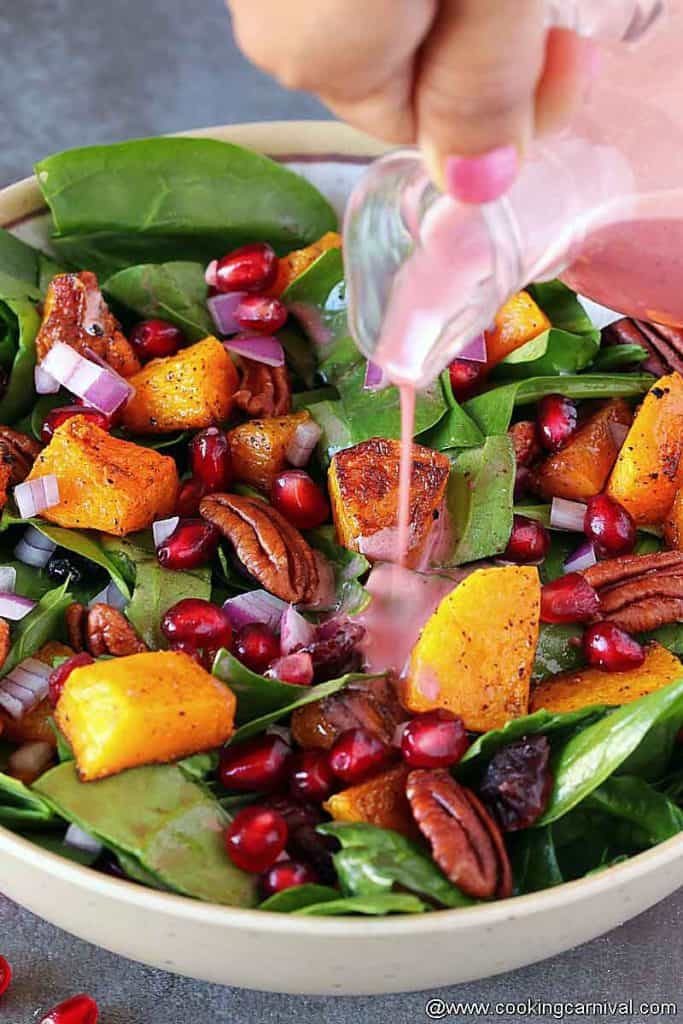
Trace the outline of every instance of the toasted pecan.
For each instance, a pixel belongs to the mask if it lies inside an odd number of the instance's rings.
[[[678,597],[683,598],[683,569],[678,572],[653,572],[632,578],[622,583],[603,588],[599,592],[601,614],[611,617],[610,613],[615,612],[634,602],[639,602],[652,597]]]
[[[42,450],[42,445],[29,436],[6,426],[0,426],[0,462],[9,467],[9,485],[14,486],[24,481],[32,469],[35,460]]]
[[[65,614],[66,631],[69,644],[75,652],[81,652],[85,650],[86,644],[86,630],[87,608],[81,603],[74,602],[67,607]]]
[[[644,555],[627,555],[603,560],[598,562],[593,566],[583,571],[584,578],[596,589],[653,571],[659,571],[676,567],[683,569],[683,552],[675,551],[662,551]]]
[[[393,742],[397,726],[408,718],[408,714],[400,705],[395,681],[389,675],[381,678],[352,682],[338,693],[295,710],[291,720],[292,735],[296,742],[306,749],[311,747],[330,749],[340,734],[350,729],[359,727],[376,735],[388,745]]]
[[[289,414],[291,407],[291,383],[286,366],[274,367],[243,357],[239,361],[242,377],[240,386],[234,395],[234,405],[250,417],[267,418]]]
[[[633,602],[604,617],[626,631],[632,633],[638,633],[657,629],[662,626],[683,621],[683,596],[675,597],[658,595]]]
[[[73,603],[67,609],[65,614],[67,633],[70,645],[78,652],[86,650],[94,657],[105,655],[120,657],[147,651],[148,647],[140,638],[134,628],[121,612],[106,603],[97,603],[89,609],[79,603]]]

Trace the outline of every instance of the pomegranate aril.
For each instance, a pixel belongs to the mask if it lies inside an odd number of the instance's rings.
[[[176,514],[184,518],[191,518],[197,516],[201,500],[205,495],[205,490],[201,481],[194,478],[190,478],[181,483],[176,504]]]
[[[349,786],[357,783],[387,766],[394,757],[395,751],[373,733],[361,728],[353,728],[342,733],[335,742],[329,753],[329,765],[334,774]]]
[[[189,642],[181,641],[177,641],[169,643],[169,650],[177,652],[181,652],[187,654],[201,666],[206,668],[206,660],[202,651]]]
[[[313,663],[310,653],[303,651],[298,651],[279,658],[272,663],[267,673],[269,677],[291,685],[308,686],[312,684],[314,679],[314,670]]]
[[[314,883],[318,881],[318,876],[310,866],[300,861],[288,860],[283,860],[274,864],[261,880],[261,887],[264,898],[287,889],[309,883]]]
[[[279,793],[266,797],[261,801],[260,806],[265,807],[278,811],[285,818],[290,834],[294,833],[301,827],[306,826],[314,829],[323,819],[323,814],[319,806],[309,802],[303,802],[286,794]]]
[[[243,870],[255,873],[265,872],[274,864],[284,849],[287,841],[288,831],[286,821],[278,812],[257,806],[249,806],[238,812],[226,833],[225,839],[227,852],[234,864]]]
[[[217,261],[215,270],[216,288],[219,292],[230,292],[237,291],[258,292],[267,290],[274,283],[278,268],[278,259],[272,247],[266,243],[257,242],[245,245],[226,255]]]
[[[549,623],[570,623],[590,621],[599,611],[600,603],[598,594],[581,573],[575,572],[565,575],[543,586],[541,590],[541,621]]]
[[[550,548],[550,535],[543,525],[537,521],[521,515],[514,515],[512,531],[507,547],[501,557],[517,564],[537,564],[545,558]]]
[[[243,298],[236,308],[234,314],[234,319],[243,331],[251,331],[257,333],[272,334],[281,329],[286,322],[288,314],[285,306],[279,299],[263,295],[248,295]]]
[[[513,496],[515,503],[527,495],[531,488],[533,477],[530,469],[526,466],[518,465],[515,472],[515,476]]]
[[[202,484],[206,493],[212,493],[226,489],[229,485],[232,478],[232,462],[229,442],[225,433],[214,427],[209,427],[196,435],[189,444],[190,465],[193,476]]]
[[[629,512],[620,504],[604,493],[588,499],[584,522],[584,531],[587,537],[592,540],[599,555],[607,557],[612,557],[630,553],[635,546],[637,533],[635,523]]]
[[[49,695],[50,704],[55,707],[62,693],[65,684],[72,671],[77,668],[95,663],[93,658],[88,652],[80,652],[69,658],[54,669],[48,679]]]
[[[204,599],[186,598],[178,602],[167,611],[162,618],[161,625],[162,632],[171,643],[182,642],[201,648],[211,648],[230,647],[232,640],[232,627],[227,613],[220,607]]]
[[[8,961],[4,956],[0,955],[0,997],[7,991],[12,979],[12,969]]]
[[[577,429],[578,415],[575,403],[571,400],[559,394],[551,394],[541,399],[538,405],[537,418],[539,436],[545,448],[551,452],[556,452],[565,446]]]
[[[78,994],[57,1005],[42,1018],[39,1024],[97,1024],[98,1018],[98,1008],[96,1003],[88,994]]]
[[[193,569],[206,564],[215,555],[220,537],[220,533],[215,526],[201,519],[182,519],[172,534],[157,548],[157,557],[163,567],[174,570]]]
[[[335,779],[329,764],[327,752],[320,749],[303,750],[296,754],[292,766],[290,781],[290,791],[296,798],[320,803],[330,795],[334,787]]]
[[[288,851],[293,858],[302,860],[312,866],[321,882],[331,884],[337,879],[332,854],[340,849],[339,841],[335,837],[319,835],[314,825],[305,824],[291,831],[288,843]]]
[[[181,329],[169,322],[159,319],[151,319],[137,323],[132,330],[129,337],[130,342],[141,361],[145,362],[155,358],[161,358],[173,355],[185,344],[185,336]]]
[[[444,710],[435,710],[417,716],[406,724],[401,735],[401,752],[408,765],[412,768],[435,768],[448,767],[459,762],[469,746],[469,739],[462,719]]]
[[[588,626],[583,637],[583,651],[589,665],[600,670],[618,672],[628,670],[642,665],[645,659],[645,649],[631,635],[610,621],[604,621]]]
[[[486,371],[486,364],[456,358],[449,366],[449,374],[451,386],[455,399],[460,402],[471,397],[483,381]]]
[[[274,480],[271,491],[271,503],[290,523],[299,529],[312,529],[322,524],[329,518],[330,510],[328,501],[322,490],[305,471],[298,469],[282,471]]]
[[[100,411],[80,405],[67,405],[52,409],[45,418],[41,427],[41,439],[45,444],[49,443],[58,427],[74,416],[80,416],[84,418],[90,423],[106,431],[111,428],[111,418]]]
[[[267,625],[260,623],[251,623],[242,627],[235,637],[233,653],[246,667],[259,674],[263,674],[271,663],[279,657],[280,651],[280,643],[278,638],[275,634]]]
[[[240,792],[257,792],[274,790],[284,785],[288,775],[292,757],[292,748],[278,734],[265,734],[222,749],[218,773],[222,785],[228,790]]]

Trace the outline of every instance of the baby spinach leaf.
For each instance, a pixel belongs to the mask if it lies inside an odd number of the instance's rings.
[[[322,432],[318,447],[328,462],[336,452],[348,447],[353,443],[349,423],[341,400],[325,400],[311,404],[307,407],[311,416],[321,428]]]
[[[209,600],[211,593],[211,570],[207,567],[190,570],[170,570],[161,566],[156,558],[143,558],[136,563],[135,585],[132,597],[125,611],[128,619],[148,646],[153,649],[165,648],[166,644],[161,628],[161,620],[166,611],[183,598],[197,598]]]
[[[392,913],[418,913],[428,910],[427,906],[415,896],[405,893],[377,893],[372,895],[345,897],[302,907],[292,913],[301,916],[335,916],[351,914],[360,914],[377,916]]]
[[[336,227],[336,215],[325,198],[303,178],[266,157],[230,143],[200,138],[158,138],[73,149],[47,158],[36,165],[38,180],[53,217],[52,244],[71,265],[87,266],[103,277],[136,263],[159,263],[176,258],[178,254],[203,263],[249,241],[267,240],[281,252],[309,244]]]
[[[214,334],[216,329],[206,305],[207,291],[203,265],[197,262],[175,261],[159,264],[145,264],[129,267],[116,273],[105,282],[103,289],[108,296],[142,319],[160,318],[168,321],[180,328],[191,342],[200,340],[210,334]]]
[[[550,514],[551,506],[548,504],[526,504],[522,503],[514,507],[514,513],[533,519],[541,523],[548,529],[550,526]]]
[[[327,349],[332,343],[348,336],[346,289],[341,248],[326,250],[301,274],[292,282],[282,295],[282,300],[320,351]]]
[[[287,326],[278,332],[278,339],[284,348],[287,365],[295,378],[295,386],[302,385],[307,388],[313,388],[315,380],[317,364],[317,352],[314,344],[299,331],[291,326]]]
[[[0,823],[7,825],[12,828],[25,827],[44,827],[46,823],[55,821],[56,817],[50,804],[19,780],[0,772]]]
[[[593,366],[597,372],[612,372],[637,365],[648,359],[650,353],[643,347],[636,344],[619,344],[601,348],[594,361]]]
[[[218,765],[218,754],[215,752],[197,754],[177,762],[177,765],[185,775],[193,781],[202,781],[215,772]]]
[[[203,786],[191,782],[176,765],[152,765],[133,769],[103,780],[85,783],[79,782],[73,762],[67,762],[49,770],[33,786],[60,815],[99,838],[103,843],[132,857],[174,891],[201,899],[236,906],[252,906],[256,900],[253,878],[237,869],[226,855],[221,835],[229,819]]]
[[[541,623],[532,674],[532,682],[539,682],[558,673],[572,670],[581,667],[583,663],[583,659],[580,645],[575,642],[582,636],[582,630],[575,624],[555,624]]]
[[[599,350],[599,331],[593,331],[589,334],[577,334],[553,328],[508,355],[494,370],[494,378],[515,379],[552,375],[576,374],[591,364]]]
[[[31,841],[35,844],[50,852],[84,866],[90,866],[99,858],[99,852],[75,847],[65,842],[64,837],[48,832],[39,832],[30,834]]]
[[[340,896],[338,890],[328,886],[311,883],[308,883],[283,890],[269,897],[259,905],[258,910],[281,913],[290,913],[301,909],[305,907],[338,900]]]
[[[0,228],[0,274],[8,276],[35,288],[43,295],[51,278],[63,270],[51,258],[39,250],[34,248],[8,231]]]
[[[33,376],[36,359],[35,340],[41,322],[36,307],[36,302],[41,297],[38,288],[0,272],[0,365],[8,377],[7,384],[0,400],[0,422],[11,425],[30,409],[35,397]]]
[[[334,526],[323,526],[307,532],[306,536],[311,546],[323,554],[334,570],[336,598],[335,607],[348,615],[357,615],[366,607],[370,599],[369,594],[358,580],[370,570],[370,563],[364,555],[351,551],[337,543]]]
[[[683,623],[673,623],[640,635],[639,639],[644,642],[650,640],[656,641],[676,655],[683,656]]]
[[[554,786],[548,806],[537,824],[542,825],[555,821],[582,801],[618,769],[645,739],[650,731],[662,722],[671,721],[679,728],[683,725],[683,679],[619,708],[571,737],[553,759]]]
[[[62,632],[64,613],[73,600],[73,595],[67,590],[68,583],[46,592],[29,614],[19,621],[13,633],[12,645],[8,655],[0,670],[0,677],[4,677],[18,664],[35,653],[50,640],[58,638]]]
[[[556,279],[549,281],[532,284],[528,290],[534,299],[549,319],[553,327],[572,334],[592,336],[598,338],[600,333],[598,329],[594,327],[592,321],[579,301],[575,292],[560,281]]]
[[[551,826],[540,829],[527,829],[512,837],[509,842],[516,894],[524,894],[543,890],[561,884],[564,880],[558,863]]]
[[[464,450],[455,456],[447,487],[447,505],[453,536],[453,548],[443,560],[444,565],[459,565],[498,554],[507,546],[512,527],[515,460],[511,439],[506,435],[488,437],[481,447]]]
[[[683,831],[683,810],[667,797],[640,778],[623,775],[609,778],[587,797],[586,803],[591,807],[636,826],[640,831],[646,834],[649,844],[653,845],[662,842]]]
[[[454,448],[463,448],[480,446],[485,441],[484,436],[476,423],[468,415],[463,408],[456,400],[453,394],[449,373],[445,370],[440,379],[447,408],[446,414],[439,423],[421,438],[421,442],[434,449],[442,451]]]

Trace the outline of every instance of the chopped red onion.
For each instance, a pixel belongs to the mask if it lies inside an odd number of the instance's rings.
[[[254,590],[229,599],[224,603],[223,607],[227,612],[234,629],[239,629],[246,625],[257,623],[265,624],[275,632],[279,630],[280,624],[283,614],[287,607],[285,602],[264,590]]]
[[[205,274],[204,275],[206,284],[210,287],[216,287],[217,283],[217,268],[218,260],[216,259],[210,261],[205,270]]]
[[[218,294],[207,299],[207,307],[219,334],[224,335],[232,335],[240,332],[240,326],[236,320],[234,315],[237,307],[247,293],[243,291]]]
[[[236,354],[273,367],[282,367],[285,362],[284,350],[278,339],[270,335],[241,334],[234,337],[223,343],[226,349]]]
[[[23,482],[14,487],[14,498],[21,518],[29,519],[58,504],[60,500],[58,482],[54,474],[47,475]]]
[[[45,568],[57,547],[55,543],[41,533],[34,526],[29,526],[15,548],[14,553],[17,559],[30,566],[37,568]]]
[[[381,391],[389,385],[389,381],[383,369],[372,361],[368,360],[366,364],[366,368],[363,386],[364,390],[375,391]]]
[[[128,605],[128,598],[122,593],[114,582],[110,581],[108,585],[94,597],[90,601],[88,607],[92,607],[96,604],[101,603],[107,604],[119,610],[123,610]]]
[[[591,541],[586,540],[571,554],[566,558],[563,564],[564,572],[567,573],[580,572],[591,567],[596,564],[597,558],[594,546]]]
[[[580,532],[584,531],[584,521],[586,510],[586,505],[580,502],[554,497],[552,501],[550,516],[550,526],[556,529]]]
[[[96,838],[76,825],[72,823],[67,830],[64,838],[64,842],[69,845],[86,853],[97,855],[103,850],[103,844]]]
[[[391,743],[392,743],[392,746],[400,748],[402,743],[403,734],[410,720],[406,720],[406,721],[399,723],[395,728]]]
[[[485,334],[481,333],[470,341],[458,355],[457,358],[462,360],[483,363],[487,362],[487,346]]]
[[[283,655],[287,655],[299,648],[307,645],[312,642],[315,636],[315,627],[307,620],[290,604],[285,610],[282,616],[280,629],[281,649]]]
[[[0,707],[13,718],[18,720],[23,716],[24,711],[22,702],[13,697],[2,689],[2,683],[0,680]]]
[[[49,687],[48,681],[52,671],[51,667],[33,658],[27,658],[13,669],[7,676],[0,680],[0,704],[14,719],[19,719],[32,710],[47,696]]]
[[[58,342],[50,349],[42,363],[42,369],[75,395],[81,398],[91,406],[108,415],[116,411],[134,393],[131,385],[95,354],[91,352],[91,358],[86,358],[65,343]]]
[[[34,382],[36,392],[41,395],[52,394],[56,394],[60,388],[60,383],[48,373],[44,369],[42,365],[36,364],[34,371]]]
[[[292,438],[285,448],[285,457],[290,464],[299,468],[307,465],[313,451],[321,437],[322,431],[319,425],[314,420],[307,420],[298,425],[295,430]]]
[[[15,593],[17,572],[15,566],[0,566],[0,592],[11,594]]]
[[[154,545],[158,549],[174,532],[179,524],[180,516],[173,516],[161,520],[157,520],[152,523],[152,529]]]
[[[34,600],[11,592],[0,592],[0,617],[14,621],[18,621],[23,618],[35,607],[36,603]]]
[[[336,583],[334,570],[330,562],[318,551],[314,550],[313,554],[318,570],[319,582],[317,591],[314,600],[307,604],[299,606],[304,610],[310,610],[319,611],[335,609],[337,605]]]
[[[10,773],[28,785],[32,783],[39,778],[53,761],[54,751],[53,744],[40,740],[26,742],[12,753],[8,760],[8,768]]]
[[[311,654],[307,652],[300,651],[283,656],[274,662],[270,667],[267,674],[269,678],[274,678],[289,684],[308,686],[313,682],[314,670]]]

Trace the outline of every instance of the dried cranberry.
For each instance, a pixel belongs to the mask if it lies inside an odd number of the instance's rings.
[[[314,682],[318,683],[337,678],[347,673],[360,670],[362,662],[362,655],[359,646],[365,634],[365,628],[359,624],[348,621],[331,620],[319,627],[313,640],[302,649],[311,655],[314,672]]]
[[[348,785],[353,785],[384,768],[394,757],[395,751],[376,735],[362,728],[353,728],[342,733],[336,740],[329,753],[329,764],[335,775]]]
[[[507,832],[528,828],[535,823],[545,810],[552,790],[553,780],[549,767],[550,747],[547,737],[543,735],[524,736],[519,740],[504,747],[495,754],[488,765],[480,787],[481,794],[501,828]]]
[[[581,573],[576,572],[567,574],[543,586],[541,592],[541,621],[549,623],[569,623],[590,621],[598,612],[600,605],[598,594]]]
[[[96,1003],[88,994],[78,994],[57,1005],[42,1018],[39,1024],[97,1024],[98,1018],[98,1007]]]
[[[545,558],[550,548],[550,535],[539,521],[520,515],[514,515],[511,535],[502,557],[517,564],[537,564]]]
[[[456,359],[449,365],[449,374],[452,391],[457,401],[461,402],[472,396],[483,379],[486,371],[486,364],[462,359]]]
[[[283,303],[277,298],[261,295],[246,295],[238,304],[234,312],[234,318],[236,322],[243,331],[249,331],[261,334],[272,334],[281,329],[287,320],[287,310]]]
[[[140,360],[144,362],[157,358],[172,356],[185,344],[185,336],[181,329],[169,322],[159,319],[150,319],[137,324],[131,332],[129,340]]]
[[[269,808],[277,811],[285,818],[291,835],[302,826],[307,826],[313,828],[323,820],[323,814],[319,806],[309,802],[304,802],[282,793],[277,793],[260,800],[260,806]]]
[[[417,716],[407,723],[401,734],[401,751],[406,762],[411,768],[432,768],[449,767],[459,762],[470,744],[462,718],[443,710],[435,710]]]
[[[201,482],[206,494],[225,490],[229,485],[232,478],[232,463],[230,447],[226,434],[215,427],[209,427],[195,435],[189,446],[190,465],[194,478]]]
[[[271,503],[290,523],[299,529],[312,529],[322,524],[329,518],[330,508],[326,497],[321,489],[303,469],[284,470],[275,478],[271,491]]]
[[[273,248],[266,243],[258,242],[245,245],[233,251],[217,261],[215,273],[217,290],[221,292],[243,291],[252,292],[266,291],[274,282],[277,274],[278,260]]]
[[[193,569],[206,564],[213,558],[217,549],[220,534],[216,527],[202,519],[181,519],[175,530],[157,549],[157,557],[163,567],[174,570]]]
[[[12,979],[12,969],[8,961],[4,956],[0,955],[0,996],[2,996],[8,989]]]
[[[274,864],[261,880],[261,887],[264,898],[289,888],[309,883],[314,883],[318,881],[318,876],[310,866],[302,862],[291,860],[281,860]]]
[[[95,409],[78,405],[67,405],[52,409],[47,415],[41,426],[41,439],[45,444],[49,443],[58,427],[74,416],[81,416],[90,423],[108,432],[112,425],[110,417]]]
[[[242,792],[267,791],[276,789],[283,785],[287,778],[292,756],[292,749],[279,735],[267,733],[223,749],[220,756],[219,777],[222,784],[228,790]]]
[[[194,478],[190,478],[182,482],[178,494],[176,505],[176,514],[183,518],[192,518],[198,515],[200,501],[205,495],[205,490],[201,481]]]
[[[279,657],[280,651],[280,643],[278,638],[275,634],[267,625],[260,623],[251,623],[242,627],[236,635],[234,645],[234,654],[246,667],[259,674],[263,673],[273,661]]]
[[[275,811],[257,806],[250,806],[240,810],[227,830],[225,839],[227,852],[235,865],[245,871],[260,873],[267,871],[275,862],[284,849],[287,841],[288,831],[284,818]]]
[[[291,855],[312,865],[320,881],[327,884],[333,883],[336,879],[336,874],[332,854],[338,850],[340,845],[337,839],[331,836],[324,836],[318,833],[314,825],[302,825],[291,832],[288,843],[288,851]]]
[[[181,642],[200,648],[217,649],[223,647],[229,648],[232,640],[232,627],[227,613],[220,607],[206,600],[197,598],[185,598],[173,605],[162,617],[161,626],[162,631],[171,644]]]
[[[322,802],[331,794],[335,781],[334,776],[329,765],[327,751],[320,749],[311,749],[302,751],[296,754],[292,766],[290,781],[290,789],[293,795],[299,799],[317,802]]]
[[[577,429],[578,419],[578,413],[575,403],[570,399],[558,394],[551,394],[541,399],[538,405],[537,416],[539,435],[544,447],[551,452],[557,452],[566,445]]]
[[[95,663],[93,658],[88,652],[80,652],[69,658],[53,670],[48,679],[49,695],[50,703],[55,707],[62,693],[65,684],[72,671],[77,668]]]
[[[630,553],[634,548],[636,541],[636,525],[630,513],[620,504],[604,493],[589,499],[584,519],[584,530],[588,538],[592,540],[599,554],[606,557],[613,557]]]
[[[641,666],[645,659],[645,649],[631,635],[610,621],[604,621],[588,626],[583,637],[583,650],[588,664],[603,671],[616,672],[624,671]]]

